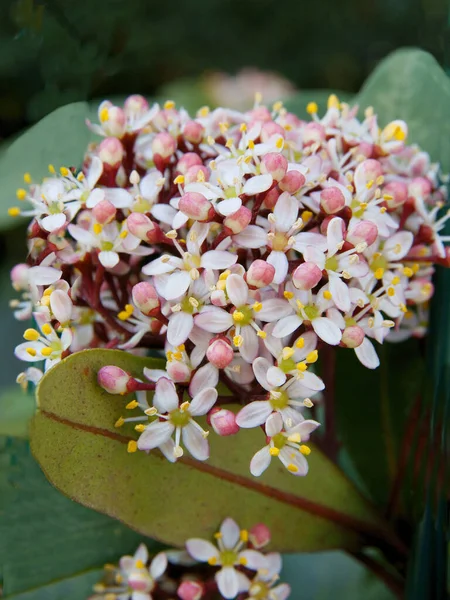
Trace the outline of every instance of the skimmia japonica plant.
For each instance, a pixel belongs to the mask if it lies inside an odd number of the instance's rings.
[[[170,463],[210,460],[209,436],[228,437],[230,446],[249,429],[262,430],[259,445],[239,458],[254,479],[271,470],[285,468],[284,477],[307,475],[311,445],[322,414],[327,414],[327,363],[320,358],[334,352],[352,352],[368,370],[379,367],[377,345],[425,335],[434,264],[449,264],[445,235],[439,235],[449,215],[441,213],[447,198],[439,169],[417,145],[409,144],[407,123],[398,119],[381,128],[371,107],[358,119],[358,109],[330,96],[327,109],[321,117],[314,101],[307,106],[308,122],[287,111],[280,102],[267,109],[258,98],[250,112],[203,108],[193,117],[170,101],[150,107],[144,97],[133,95],[120,108],[105,100],[98,108],[98,124],[86,124],[104,140],[88,146],[82,166],[49,167],[49,177],[35,183],[27,173],[16,197],[26,206],[10,208],[10,216],[30,216],[27,262],[12,268],[12,286],[21,295],[12,303],[17,320],[35,319],[16,349],[16,357],[34,364],[17,377],[22,387],[35,384],[62,359],[86,349],[116,349],[113,354],[165,357],[132,373],[112,360],[94,372],[98,389],[123,399],[120,416],[108,425],[116,439],[125,439],[120,432],[131,427],[135,434],[125,443],[128,453],[162,454]],[[215,576],[202,571],[196,580],[186,579],[177,590],[181,599],[205,598],[217,586],[223,597],[281,600],[289,595],[289,587],[276,582],[280,567],[279,554],[264,559],[256,549],[245,550],[249,536],[228,519],[217,536],[218,548],[199,540],[188,540],[186,549],[196,561],[207,561]],[[111,580],[98,588],[96,597],[147,600],[155,588],[167,599],[177,588],[164,589],[166,558],[158,554],[148,567],[148,553],[142,546],[134,557],[124,557]],[[211,456],[215,469],[222,458]]]

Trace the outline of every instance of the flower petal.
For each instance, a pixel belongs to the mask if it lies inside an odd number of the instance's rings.
[[[64,226],[66,222],[66,216],[62,212],[57,214],[53,214],[43,218],[41,221],[41,224],[44,229],[49,232],[52,232],[57,230]]]
[[[238,577],[237,572],[233,567],[223,567],[220,571],[216,573],[215,578],[220,592],[223,597],[228,600],[235,598],[239,590],[239,581]]]
[[[260,248],[267,245],[267,232],[259,226],[253,225],[248,225],[242,232],[232,237],[237,245],[247,248]]]
[[[291,465],[295,466],[297,469],[296,471],[292,471],[289,469],[292,474],[298,476],[303,476],[307,474],[308,470],[308,463],[305,457],[301,453],[297,451],[293,451],[293,448],[286,446],[281,449],[279,454],[279,458],[286,468]]]
[[[238,525],[232,518],[228,517],[222,523],[220,529],[220,533],[222,537],[222,541],[225,548],[229,549],[233,549],[236,545],[240,539],[240,529]]]
[[[186,541],[186,548],[189,554],[196,560],[200,562],[207,562],[209,559],[214,558],[219,559],[219,552],[217,548],[210,542],[202,539],[196,538],[192,538]]]
[[[179,400],[174,383],[166,377],[162,377],[157,381],[153,401],[153,405],[157,408],[159,412],[164,413],[169,412],[178,408]]]
[[[198,394],[205,388],[216,388],[218,381],[218,369],[209,363],[198,369],[193,377],[189,386],[189,391],[190,395],[194,398]]]
[[[257,551],[252,549],[248,549],[243,551],[239,553],[239,558],[244,558],[246,562],[245,564],[246,568],[256,571],[263,570],[267,568],[267,560],[265,556],[261,553]]]
[[[228,330],[233,324],[233,320],[231,315],[226,311],[218,307],[208,307],[206,310],[197,315],[194,320],[196,325],[201,328],[212,333],[218,333]]]
[[[172,314],[169,320],[167,331],[167,341],[173,346],[178,346],[186,341],[194,325],[194,319],[192,315],[183,311],[179,311]]]
[[[273,337],[282,338],[289,335],[299,328],[303,321],[298,315],[291,315],[280,319],[274,328],[272,332]]]
[[[250,463],[250,471],[253,476],[258,477],[269,467],[271,460],[271,456],[269,450],[269,446],[265,446],[265,447],[255,453]]]
[[[265,427],[267,436],[272,437],[278,433],[280,433],[283,427],[283,420],[281,414],[277,412],[270,414],[266,422]]]
[[[166,554],[163,552],[159,552],[153,559],[150,565],[150,574],[153,579],[157,579],[162,576],[165,571],[167,567],[168,562]]]
[[[267,263],[271,264],[275,269],[275,274],[273,279],[273,283],[280,284],[285,280],[288,270],[289,263],[286,256],[284,252],[280,251],[272,251],[267,258]]]
[[[166,442],[171,436],[174,430],[174,426],[167,421],[155,421],[148,426],[138,439],[137,445],[140,450],[150,450],[155,448]]]
[[[254,360],[252,365],[255,376],[258,382],[262,387],[268,391],[269,391],[274,387],[270,385],[267,379],[267,371],[272,365],[265,357],[259,357]]]
[[[164,291],[164,295],[165,299],[169,300],[173,300],[183,295],[187,290],[191,282],[191,277],[187,271],[181,270],[183,271],[177,271],[169,275]]]
[[[100,262],[105,268],[110,269],[115,267],[119,262],[119,256],[117,252],[111,251],[101,251],[98,256]]]
[[[248,195],[254,195],[268,190],[271,186],[273,182],[272,174],[267,174],[260,175],[254,176],[247,180],[242,189],[242,193]]]
[[[256,427],[264,423],[273,411],[269,401],[255,401],[250,403],[240,410],[236,417],[236,423],[242,428],[251,428]]]
[[[292,314],[293,310],[289,302],[283,299],[279,298],[270,298],[263,301],[261,310],[257,314],[257,318],[262,321],[268,322],[277,321]]]
[[[235,307],[239,307],[247,303],[249,290],[247,284],[244,279],[240,276],[236,274],[230,274],[226,280],[226,287],[227,293],[232,303]]]
[[[380,363],[378,356],[372,343],[366,336],[361,345],[355,348],[355,353],[360,362],[365,366],[370,369],[374,369],[378,367]]]
[[[299,204],[298,200],[287,192],[283,192],[280,196],[277,201],[273,212],[275,219],[276,230],[285,233],[292,227],[298,216]]]
[[[196,459],[202,461],[209,459],[209,444],[206,438],[202,434],[202,433],[196,426],[191,423],[187,423],[189,424],[182,428],[182,437],[183,443],[192,456]]]
[[[342,335],[341,330],[329,319],[325,317],[319,317],[312,320],[312,324],[313,328],[316,333],[322,340],[331,345],[336,345],[340,342]]]
[[[198,416],[205,415],[214,405],[218,397],[218,393],[216,389],[210,387],[204,389],[194,396],[189,409],[190,413],[194,416]]]

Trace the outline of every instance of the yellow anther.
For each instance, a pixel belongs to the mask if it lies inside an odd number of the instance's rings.
[[[305,306],[301,301],[297,299],[296,301],[296,305],[298,309],[298,310],[302,310]]]
[[[60,172],[63,177],[67,177],[68,176],[70,172],[68,168],[62,166],[61,168],[60,166]]]
[[[255,144],[253,140],[249,140],[248,143],[248,148],[251,150],[253,150],[255,146]]]
[[[246,530],[241,530],[240,533],[240,537],[241,541],[246,542],[248,541],[248,531]]]
[[[76,179],[80,182],[84,181],[85,180],[85,176],[83,172],[81,171],[80,171],[77,176]]]
[[[47,336],[51,334],[54,331],[49,323],[44,323],[41,328],[43,333]]]
[[[306,408],[311,408],[313,405],[313,403],[310,398],[305,398],[303,401],[304,406],[308,407]]]
[[[125,311],[130,314],[132,314],[134,310],[134,308],[132,304],[126,304],[125,307]]]
[[[243,343],[243,338],[241,335],[237,335],[233,337],[233,343],[235,347],[241,347]]]
[[[243,557],[243,556],[239,558],[239,564],[243,566],[246,566],[248,562],[246,557]]]
[[[394,285],[394,286],[399,284],[400,282],[400,278],[397,276],[395,276],[392,280],[392,285]]]
[[[306,361],[309,363],[315,363],[318,359],[318,351],[316,350],[314,350],[307,354]]]
[[[245,316],[241,311],[235,310],[237,311],[234,311],[232,316],[234,321],[238,322],[242,322],[245,318]]]
[[[256,104],[260,104],[262,101],[263,97],[261,92],[257,91],[258,92],[255,92],[254,100]]]
[[[389,287],[387,290],[387,293],[389,297],[393,297],[395,294],[395,289],[393,287]]]
[[[173,359],[177,361],[181,361],[182,359],[182,353],[180,352],[174,352],[173,355]]]
[[[137,432],[142,433],[144,430],[145,432],[146,426],[143,424],[137,424],[134,428]]]
[[[303,455],[307,456],[311,453],[311,449],[307,446],[305,445],[301,445],[300,447],[300,451]]]
[[[271,447],[269,450],[270,455],[273,456],[278,456],[280,452],[279,448],[275,447]]]
[[[18,190],[17,188],[16,195],[17,199],[21,201],[25,200],[27,193],[25,189],[21,188],[19,188]]]
[[[53,352],[51,348],[49,347],[45,347],[41,349],[41,352],[42,356],[47,357],[49,357],[52,353]]]
[[[203,171],[202,170],[198,170],[196,178],[197,182],[204,182],[205,180],[205,175]]]
[[[259,312],[263,307],[262,303],[260,302],[255,302],[252,307],[255,312]]]
[[[44,290],[43,295],[44,296],[50,296],[51,294],[54,290],[55,289],[51,286],[51,287],[45,289],[47,290]]]
[[[7,212],[10,217],[15,217],[20,215],[21,214],[21,210],[17,207],[10,207]]]
[[[302,218],[303,223],[306,223],[312,218],[313,214],[311,211],[303,211],[301,215],[301,220]]]
[[[282,350],[282,357],[284,360],[288,360],[293,356],[295,352],[293,348],[291,347],[284,347]]]
[[[172,100],[167,100],[164,104],[164,109],[166,110],[170,110],[174,109],[176,105],[174,101]]]
[[[216,289],[220,291],[224,291],[226,288],[226,281],[222,280],[223,281],[218,281],[218,283],[216,285]]]
[[[366,202],[360,202],[359,207],[363,211],[367,209],[368,205]]]
[[[37,353],[37,352],[34,348],[30,347],[29,347],[25,349],[27,350],[26,351],[30,356],[35,357]]]
[[[325,290],[323,294],[324,298],[328,300],[331,300],[332,299],[332,295],[330,291],[329,290]]]
[[[219,279],[220,280],[226,280],[231,273],[231,271],[227,269],[227,270],[220,274]]]
[[[109,593],[108,593],[104,596],[104,600],[117,600],[117,595],[115,593],[111,592]]]
[[[309,102],[306,107],[306,109],[307,113],[313,115],[313,114],[317,114],[318,110],[318,106],[316,102]]]
[[[56,172],[55,167],[51,164],[49,164],[48,167],[48,171],[52,174],[56,174]]]
[[[267,335],[267,333],[266,332],[262,330],[258,330],[257,332],[257,336],[261,338],[262,339],[266,339]]]
[[[186,349],[184,344],[180,344],[177,348],[180,352],[184,352],[185,350]]]
[[[299,443],[301,442],[301,438],[300,433],[297,432],[288,436],[288,441],[294,443]]]
[[[381,207],[380,209],[380,213],[383,214],[387,211],[387,208],[385,207]]]
[[[44,295],[41,299],[40,303],[44,306],[49,306],[50,304],[50,299],[49,295]]]
[[[414,273],[412,269],[409,267],[405,267],[402,272],[406,277],[412,277]]]
[[[127,451],[128,453],[132,453],[136,452],[138,448],[137,446],[137,442],[134,440],[130,440],[128,443],[127,447]]]
[[[366,184],[366,188],[369,189],[374,185],[374,180],[369,180]],[[365,208],[367,208],[367,204],[366,203]]]
[[[214,534],[214,538],[217,539],[222,539],[223,536],[221,532],[219,531]]]
[[[298,363],[297,363],[296,367],[299,372],[303,372],[307,370],[308,367],[306,363],[304,362],[300,362]]]
[[[125,321],[129,319],[130,315],[128,312],[124,311],[120,311],[117,316],[121,321]]]
[[[128,235],[129,232],[127,230],[123,230],[119,235],[119,236],[121,239],[125,239]]]
[[[178,175],[174,180],[174,184],[184,184],[185,180],[184,176],[182,175]]]
[[[106,122],[109,118],[109,112],[107,108],[103,108],[100,112],[99,114],[99,118],[102,123]]]
[[[103,225],[99,223],[95,223],[93,226],[93,231],[95,235],[99,235],[103,230]]]
[[[331,94],[328,99],[327,106],[328,109],[333,108],[338,108],[340,107],[340,103],[338,98],[335,94]]]
[[[152,416],[156,415],[158,411],[157,411],[156,407],[151,407],[147,409],[143,412],[148,416]]]
[[[166,231],[165,235],[167,238],[172,239],[176,239],[178,236],[178,232],[175,230],[171,230],[167,232]],[[195,241],[194,239],[193,241]]]
[[[30,173],[26,172],[23,177],[25,183],[29,185],[32,183],[32,179]]]
[[[219,128],[222,134],[225,134],[226,132],[229,128],[229,124],[225,122],[221,122],[220,124],[219,122]]]
[[[284,145],[284,141],[282,137],[280,137],[275,144],[277,149],[282,149]]]
[[[187,411],[189,408],[190,404],[187,400],[180,405],[180,411],[183,412]]]
[[[279,112],[283,107],[283,105],[282,101],[278,101],[274,103],[272,108],[275,112]]]
[[[123,426],[125,422],[124,418],[122,416],[118,418],[114,425],[115,428],[119,428]]]
[[[212,136],[208,136],[207,138],[207,142],[209,145],[213,145],[215,144],[215,140]]]
[[[231,149],[232,148],[234,144],[232,139],[230,138],[226,140],[225,146],[229,149]]]
[[[384,274],[384,270],[382,267],[378,267],[380,268],[377,268],[374,274],[374,275],[377,280],[381,280]]]
[[[141,569],[145,568],[145,565],[143,561],[141,560],[136,560],[135,563],[135,567],[139,569]]]
[[[299,337],[301,338],[298,338],[295,344],[296,347],[300,349],[304,347],[305,343],[305,341],[303,337]]]
[[[283,294],[284,298],[288,300],[294,298],[294,293],[289,291],[284,291]]]
[[[199,109],[197,114],[201,117],[205,117],[209,115],[210,109],[208,106],[204,106]]]
[[[240,132],[245,132],[247,131],[247,127],[246,123],[241,123],[240,127],[239,128]]]
[[[115,577],[115,582],[119,584],[121,584],[124,580],[123,576],[119,574],[116,574]]]
[[[40,335],[38,331],[34,329],[30,328],[24,332],[23,336],[25,340],[30,341],[36,341],[38,340]]]
[[[139,405],[135,398],[133,400],[129,402],[126,406],[126,409],[133,409],[137,407]]]
[[[208,561],[207,561],[210,566],[213,566],[217,564],[217,557],[213,556],[209,558]]]
[[[295,465],[291,463],[287,465],[287,469],[291,472],[293,473],[297,473],[298,471],[298,467]]]

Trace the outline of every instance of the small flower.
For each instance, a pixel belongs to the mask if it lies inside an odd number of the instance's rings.
[[[64,328],[60,337],[48,322],[42,322],[42,317],[39,313],[35,313],[35,317],[40,329],[41,333],[34,329],[27,329],[24,334],[24,337],[27,341],[17,346],[15,350],[15,356],[21,360],[29,362],[37,362],[45,360],[45,371],[47,371],[62,359],[62,354],[67,351],[72,341],[72,331],[68,328]]]
[[[253,579],[248,581],[248,589],[247,587],[248,596],[245,600],[285,600],[289,597],[291,590],[289,585],[284,583],[278,583],[280,573],[282,565],[281,555],[277,553],[270,553],[265,556],[267,563],[267,567],[258,571]]]

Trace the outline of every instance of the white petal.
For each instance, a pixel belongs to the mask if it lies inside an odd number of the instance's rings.
[[[97,156],[93,156],[86,177],[86,182],[89,189],[93,188],[99,179],[102,174],[103,170],[103,164],[101,159]]]
[[[164,377],[164,378],[159,379],[156,385],[153,401],[153,403],[160,413],[164,413],[169,412],[178,408],[179,400],[174,383],[170,380]]]
[[[153,382],[157,382],[161,377],[163,377],[167,378],[167,372],[163,370],[159,369],[150,369],[146,367],[144,367],[143,371],[146,378]]]
[[[223,597],[228,600],[235,598],[239,590],[239,580],[237,575],[237,571],[232,567],[223,567],[215,576],[216,581],[220,592]]]
[[[246,562],[246,568],[256,571],[263,570],[267,567],[267,560],[265,556],[261,553],[255,550],[249,549],[243,551],[239,553],[239,558],[245,558]]]
[[[152,216],[163,223],[171,225],[175,216],[177,212],[173,207],[167,204],[161,204],[157,203],[152,207],[151,212]]]
[[[291,593],[291,589],[289,585],[285,583],[283,583],[271,589],[271,593],[273,597],[273,600],[287,600]]]
[[[283,385],[286,381],[286,376],[284,372],[280,368],[273,366],[267,372],[267,380],[269,384],[273,387],[279,387]]]
[[[294,450],[288,446],[281,449],[279,454],[279,458],[286,468],[289,465],[293,465],[297,467],[297,472],[290,472],[294,475],[299,476],[303,476],[307,474],[308,470],[308,463],[305,457],[299,452]]]
[[[171,223],[172,227],[172,229],[179,229],[185,225],[188,221],[189,217],[180,211],[178,211],[174,216]]]
[[[243,305],[247,304],[249,290],[247,285],[244,279],[240,275],[232,274],[227,277],[226,283],[226,287],[227,293],[232,303],[235,307],[239,307]]]
[[[280,319],[271,333],[278,338],[282,338],[292,333],[299,328],[303,321],[298,315],[292,315]]]
[[[190,555],[196,560],[200,562],[206,562],[212,558],[219,558],[219,552],[217,548],[210,542],[202,539],[197,538],[193,538],[186,541],[186,548]]]
[[[340,342],[342,335],[341,330],[329,319],[325,317],[319,317],[312,320],[312,324],[313,328],[316,333],[322,340],[331,345],[336,345]]]
[[[163,552],[159,552],[153,559],[150,565],[150,574],[153,579],[158,579],[165,572],[168,563],[166,554]]]
[[[173,300],[183,295],[187,290],[191,282],[191,278],[188,272],[183,270],[184,271],[177,271],[170,274],[167,280],[167,283],[165,287],[164,294],[165,299],[169,300]]]
[[[66,216],[62,213],[50,215],[42,219],[41,224],[44,229],[49,232],[52,232],[57,230],[64,226],[66,222]]]
[[[105,198],[110,202],[117,208],[130,208],[134,200],[133,196],[128,192],[124,189],[120,188],[105,188]]]
[[[97,243],[96,239],[90,232],[79,226],[72,224],[68,226],[68,230],[71,236],[82,245],[90,247],[96,247]]]
[[[276,230],[286,233],[293,225],[297,218],[299,207],[298,200],[287,192],[283,192],[279,197],[273,211],[276,221]]]
[[[332,295],[332,299],[336,305],[341,311],[346,312],[350,311],[350,298],[349,289],[347,285],[343,282],[341,278],[335,275],[331,275],[329,278],[329,289]]]
[[[54,283],[59,280],[62,274],[62,271],[52,267],[46,266],[38,266],[29,268],[27,275],[28,275],[28,279],[32,284],[40,286],[41,285],[50,285]]]
[[[265,447],[255,453],[250,463],[250,471],[253,476],[258,477],[269,467],[271,460],[271,456],[269,450],[269,446],[265,446]]]
[[[14,353],[17,358],[24,361],[29,362],[35,362],[43,360],[43,357],[41,353],[41,350],[46,347],[42,342],[26,342],[18,345],[15,349]],[[36,355],[32,356],[27,352],[27,348],[31,348],[36,351]]]
[[[293,433],[300,433],[301,439],[303,440],[307,440],[312,432],[316,430],[320,426],[319,422],[312,420],[304,420],[293,427],[288,431],[289,435]]]
[[[100,262],[105,268],[110,269],[115,267],[119,262],[119,256],[117,252],[111,251],[101,251],[98,256]]]
[[[199,394],[203,389],[210,388],[216,388],[218,381],[218,369],[209,363],[198,369],[193,377],[189,386],[189,392],[192,398]]]
[[[73,304],[68,294],[60,290],[54,290],[50,295],[50,306],[53,313],[57,320],[61,323],[65,323],[70,320],[72,314]]]
[[[249,225],[242,232],[232,237],[237,245],[247,248],[260,248],[267,245],[267,232],[259,226],[253,225]]]
[[[267,436],[272,437],[278,433],[280,433],[283,427],[283,422],[282,417],[280,413],[276,412],[271,414],[268,418],[266,422],[265,428]]]
[[[224,216],[228,216],[238,211],[242,204],[241,198],[237,197],[233,197],[235,198],[230,198],[222,201],[217,204],[216,208],[219,213]]]
[[[345,225],[342,219],[338,217],[333,217],[330,221],[327,228],[327,238],[328,256],[333,256],[338,250],[338,245],[343,241],[342,226]]]
[[[209,412],[214,405],[218,397],[218,393],[216,389],[212,388],[206,388],[194,396],[190,405],[189,412],[194,416],[199,416],[204,415]]]
[[[278,251],[272,251],[267,258],[267,263],[271,264],[275,269],[275,273],[273,281],[274,283],[278,284],[282,283],[285,279],[288,271],[289,264],[286,256],[284,252]]]
[[[246,181],[242,190],[242,193],[249,195],[253,195],[258,194],[267,190],[272,186],[273,180],[272,176],[269,174],[264,174],[252,177]]]
[[[137,445],[140,450],[150,450],[159,446],[167,441],[174,431],[174,426],[167,421],[158,421],[151,423],[141,435],[138,440]]]
[[[135,561],[139,561],[138,560],[146,564],[148,560],[148,550],[145,544],[141,543],[138,547],[133,557],[134,562]]]
[[[262,321],[270,322],[281,319],[292,314],[293,310],[291,306],[288,301],[280,298],[270,298],[262,302],[262,308],[257,314],[257,318]]]
[[[194,320],[196,325],[201,328],[212,333],[219,333],[225,331],[233,325],[233,320],[231,315],[224,310],[218,307],[208,307],[208,309],[197,315]]]
[[[196,459],[202,461],[209,459],[209,445],[207,439],[203,436],[201,431],[191,423],[182,428],[182,437],[183,443],[192,456]]]
[[[212,250],[207,252],[201,256],[201,267],[208,269],[214,269],[219,270],[226,269],[230,267],[235,264],[237,260],[237,256],[230,253],[231,252],[216,250]]]
[[[273,552],[265,555],[267,571],[267,575],[264,575],[264,579],[269,582],[273,577],[278,575],[281,571],[282,567],[282,559],[280,554],[276,552]]]
[[[414,237],[412,233],[408,231],[402,231],[395,234],[386,241],[383,250],[383,255],[389,260],[399,260],[403,258],[409,251],[412,245]]]
[[[242,408],[236,417],[236,423],[243,428],[251,428],[256,427],[264,423],[272,412],[272,407],[268,401],[254,401]]]
[[[267,379],[267,373],[268,369],[272,366],[270,362],[265,358],[259,357],[254,360],[252,365],[255,376],[258,382],[262,387],[268,391],[269,391],[274,387],[270,385]]]
[[[154,275],[160,275],[173,272],[176,267],[177,262],[172,261],[163,261],[161,256],[146,265],[142,269],[142,273],[149,276]]]
[[[361,363],[365,366],[370,369],[374,369],[379,366],[380,362],[374,347],[370,340],[366,336],[361,345],[355,348],[355,353]]]
[[[170,437],[167,441],[162,444],[160,444],[159,449],[164,456],[168,461],[173,463],[176,462],[177,458],[175,456],[174,451],[175,445],[174,440]]]
[[[238,525],[232,518],[228,517],[222,523],[220,528],[220,532],[222,537],[222,541],[226,549],[233,549],[236,545],[240,539],[240,529]]]
[[[322,270],[325,268],[325,263],[326,257],[323,251],[316,247],[309,245],[305,247],[303,254],[304,260],[307,262],[311,262],[315,264]]]
[[[295,240],[294,249],[299,252],[303,253],[306,247],[311,245],[316,247],[322,251],[327,251],[327,242],[326,237],[318,233],[310,232],[303,232],[294,236]]]
[[[256,331],[250,326],[241,327],[241,331],[240,333],[243,339],[243,342],[239,349],[239,352],[246,362],[251,363],[254,361],[258,354],[259,340],[257,336]]]
[[[194,319],[192,315],[183,311],[179,311],[172,314],[169,321],[167,332],[167,341],[173,346],[178,346],[186,341],[194,325]]]
[[[92,190],[92,191],[89,195],[86,201],[86,207],[89,208],[94,208],[97,204],[105,199],[105,190],[100,188],[96,188]]]

